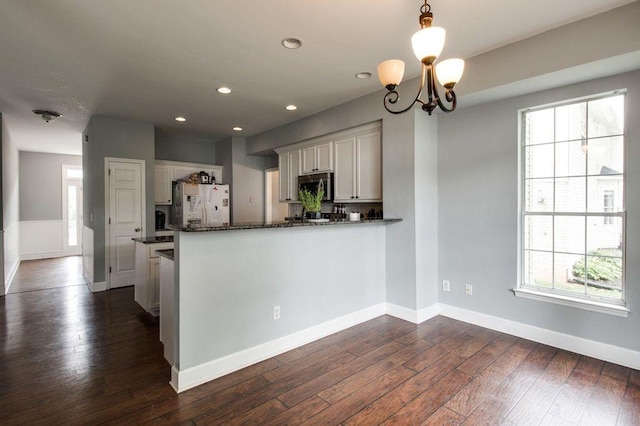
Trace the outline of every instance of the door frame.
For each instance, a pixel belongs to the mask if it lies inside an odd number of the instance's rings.
[[[105,190],[104,231],[105,269],[105,277],[106,289],[111,289],[111,278],[109,273],[110,257],[110,226],[109,222],[110,206],[110,186],[109,171],[111,162],[128,163],[139,164],[141,168],[140,184],[141,186],[141,222],[142,229],[141,234],[145,236],[146,228],[146,164],[145,160],[137,159],[110,157],[104,157],[104,186]]]
[[[84,213],[83,208],[83,200],[84,196],[83,191],[83,178],[67,178],[67,170],[71,169],[76,170],[83,170],[82,165],[62,164],[62,216],[63,227],[62,250],[63,256],[74,255],[83,255],[84,247],[82,246],[83,220]],[[67,230],[68,224],[68,201],[67,182],[69,181],[74,181],[79,183],[79,187],[80,197],[78,203],[81,214],[77,219],[79,221],[78,230],[78,252],[68,252],[68,234]]]

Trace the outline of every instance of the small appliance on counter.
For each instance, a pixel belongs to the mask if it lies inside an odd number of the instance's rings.
[[[155,228],[156,230],[160,230],[165,229],[166,221],[166,215],[164,212],[157,210],[155,213]]]

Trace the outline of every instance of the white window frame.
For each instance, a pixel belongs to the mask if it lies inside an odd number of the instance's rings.
[[[513,289],[515,296],[562,305],[622,317],[627,317],[630,311],[626,306],[626,257],[625,253],[626,243],[626,207],[622,205],[622,212],[611,216],[621,217],[622,223],[622,256],[623,262],[621,300],[607,299],[576,295],[550,290],[534,288],[530,286],[523,285],[524,261],[524,231],[525,205],[525,173],[526,169],[525,160],[525,127],[524,122],[526,114],[534,111],[600,99],[616,95],[626,95],[625,89],[594,95],[518,110],[518,249],[517,288]],[[623,130],[624,146],[623,152],[626,154],[627,148],[627,132],[626,125],[628,118],[627,98],[625,97],[625,126]],[[623,191],[622,198],[624,204],[626,200],[627,189],[626,180],[626,155],[623,160],[625,165],[623,176]],[[602,216],[602,213],[591,213],[586,212],[578,214],[585,217],[594,216]],[[555,211],[551,214],[555,215]]]

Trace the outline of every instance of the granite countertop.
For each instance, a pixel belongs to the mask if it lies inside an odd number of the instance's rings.
[[[168,259],[172,261],[174,260],[174,249],[165,249],[161,250],[156,250],[156,253],[160,256]]]
[[[374,223],[387,224],[401,222],[403,219],[396,218],[392,219],[364,219],[357,221],[334,221],[314,223],[306,221],[281,222],[265,223],[237,223],[226,226],[211,226],[201,225],[176,227],[172,227],[174,230],[186,232],[205,232],[224,231],[239,230],[258,229],[281,228],[324,226],[351,225],[372,224]]]
[[[151,237],[132,238],[133,241],[145,244],[152,244],[163,243],[174,242],[174,237],[172,236],[153,236]]]

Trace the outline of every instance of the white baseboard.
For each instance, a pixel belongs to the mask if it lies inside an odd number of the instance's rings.
[[[20,259],[17,259],[17,261],[13,263],[8,271],[5,285],[4,286],[4,290],[2,294],[8,294],[12,281],[15,276],[20,265]]]
[[[28,260],[33,260],[46,259],[53,258],[64,257],[64,254],[60,251],[55,251],[53,252],[34,253],[22,254],[20,255],[20,259],[21,261]]]
[[[386,304],[382,303],[306,329],[278,339],[250,348],[183,370],[172,368],[171,380],[170,384],[177,392],[181,392],[215,379],[222,376],[296,348],[311,342],[385,314],[386,310]]]
[[[107,289],[107,284],[105,281],[101,282],[95,282],[87,281],[87,282],[89,289],[93,292],[97,292],[106,291]]]
[[[640,352],[612,345],[578,337],[513,321],[444,304],[438,304],[438,309],[439,314],[447,317],[519,337],[565,350],[636,369],[640,369]]]

